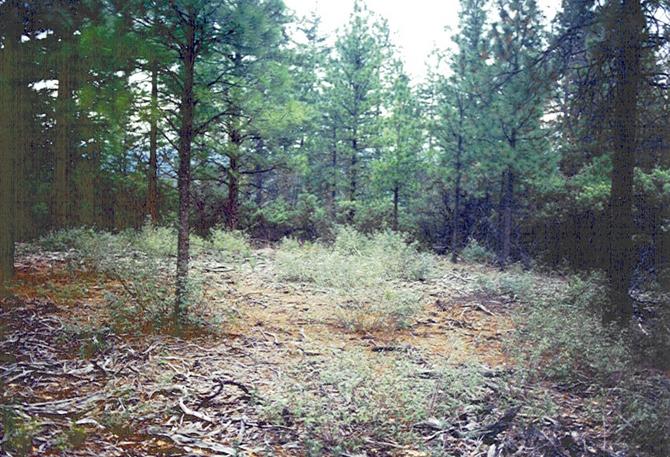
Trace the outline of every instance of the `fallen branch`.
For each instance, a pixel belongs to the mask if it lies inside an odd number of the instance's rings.
[[[203,421],[208,422],[213,424],[216,423],[216,420],[203,413],[193,410],[187,407],[184,402],[184,398],[180,398],[179,402],[179,406],[183,413],[188,416],[194,417]]]

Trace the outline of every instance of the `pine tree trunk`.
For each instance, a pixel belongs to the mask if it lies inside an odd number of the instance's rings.
[[[79,190],[81,200],[80,215],[80,222],[85,226],[92,227],[96,225],[96,189],[99,154],[97,151],[90,151],[90,157],[80,162],[78,167],[80,178],[79,182],[81,187]],[[97,144],[91,147],[98,148]]]
[[[455,263],[458,261],[458,255],[460,248],[460,241],[461,237],[460,233],[461,205],[461,191],[462,169],[463,135],[459,134],[457,140],[458,142],[456,154],[455,173],[455,196],[452,226],[452,233],[451,246],[452,252],[451,261]]]
[[[500,234],[500,248],[498,262],[501,269],[505,268],[509,261],[511,250],[512,216],[514,197],[514,174],[511,168],[503,172],[503,180],[501,202],[501,213],[500,217],[501,221]]]
[[[396,184],[393,189],[393,211],[392,228],[394,231],[398,231],[399,223],[398,218],[399,220],[399,209],[398,211],[399,205],[399,186]]]
[[[178,212],[178,236],[175,303],[173,316],[175,325],[175,330],[179,333],[186,310],[188,282],[189,258],[189,241],[190,230],[189,221],[190,209],[191,151],[193,135],[194,109],[195,104],[194,93],[194,75],[196,55],[195,30],[194,22],[190,21],[184,25],[186,42],[182,49],[183,82],[180,109],[181,124],[179,134],[179,157],[178,180],[179,207]]]
[[[15,152],[14,180],[15,194],[15,241],[22,241],[30,238],[33,227],[31,215],[32,201],[34,193],[30,191],[31,183],[28,179],[32,171],[33,160],[28,151],[30,125],[32,121],[29,106],[30,91],[27,79],[27,64],[24,60],[21,38],[23,32],[22,13],[19,6],[20,2],[14,1],[14,12],[12,22],[7,29],[5,46],[11,63],[9,71],[13,73],[14,80],[12,84],[13,110],[15,119],[13,136],[14,142],[12,148]]]
[[[228,194],[225,207],[226,219],[226,225],[229,230],[236,230],[239,222],[239,167],[237,159],[235,156],[230,156],[230,161],[228,171]]]
[[[355,216],[355,206],[357,190],[357,178],[358,156],[358,147],[356,135],[356,132],[354,132],[354,137],[351,144],[352,146],[352,152],[350,162],[350,186],[349,193],[350,207],[347,219],[349,223],[353,223]]]
[[[338,177],[337,168],[338,163],[337,142],[337,132],[334,126],[332,139],[333,141],[331,155],[331,171],[332,175],[331,178],[330,201],[330,205],[331,217],[335,220],[337,213],[337,175]]]
[[[610,234],[609,278],[610,284],[610,306],[603,315],[603,320],[607,323],[618,321],[621,326],[626,326],[632,317],[633,307],[628,294],[634,260],[634,252],[632,239],[633,229],[632,203],[633,197],[633,180],[635,163],[638,91],[640,76],[640,59],[642,34],[644,23],[640,0],[623,0],[616,24],[617,53],[616,84],[614,99],[614,150],[612,161],[610,208],[611,213]]]
[[[72,56],[67,53],[65,49],[61,49],[56,68],[58,83],[58,90],[56,102],[55,125],[54,156],[53,212],[53,222],[58,229],[70,226],[71,206],[70,184],[72,171],[71,157],[73,144],[72,139],[72,125],[71,118],[73,114],[73,87],[71,61]],[[64,42],[68,39],[63,37]]]
[[[6,293],[6,282],[12,279],[14,272],[15,211],[15,168],[17,164],[17,123],[22,122],[17,117],[17,78],[18,66],[16,61],[19,44],[16,39],[17,33],[20,41],[21,24],[17,2],[12,1],[11,16],[7,22],[7,35],[4,49],[0,50],[0,109],[3,115],[0,119],[0,297]]]
[[[152,224],[157,225],[159,220],[158,207],[158,167],[157,162],[158,112],[158,65],[153,61],[151,71],[151,97],[150,130],[149,164],[148,177],[147,202],[147,212],[151,220]]]

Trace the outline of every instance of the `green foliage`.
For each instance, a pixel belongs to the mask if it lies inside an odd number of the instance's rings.
[[[135,333],[139,331],[150,332],[168,332],[173,331],[174,286],[172,276],[166,273],[165,265],[157,259],[149,258],[116,259],[113,264],[99,264],[99,269],[112,279],[119,283],[120,287],[108,292],[105,297],[108,304],[112,326],[117,333]],[[196,275],[190,274],[186,302],[187,309],[183,313],[187,320],[186,324],[204,324],[203,320],[199,319],[198,313],[202,308],[202,297],[201,281]]]
[[[126,231],[116,235],[105,232],[96,232],[92,230],[77,230],[61,231],[46,238],[46,246],[63,249],[73,249],[73,254],[87,267],[113,281],[116,286],[106,291],[105,297],[108,307],[111,327],[116,333],[164,332],[173,330],[172,312],[174,304],[174,283],[173,270],[165,257],[172,254],[172,246],[176,244],[175,232],[171,229],[146,226],[140,231]],[[200,314],[203,309],[201,279],[192,273],[188,290],[189,311],[187,324],[207,324]],[[83,357],[90,356],[98,350],[97,344],[82,342],[81,352]],[[194,244],[203,250],[208,243],[203,240],[193,236]],[[91,341],[96,341],[97,335],[90,335]],[[238,248],[244,243],[238,242]]]
[[[81,228],[63,229],[53,231],[41,237],[36,244],[41,248],[48,251],[67,251],[71,249],[75,249],[79,247],[84,239],[91,237],[95,233],[91,228],[79,227]]]
[[[313,240],[317,238],[327,238],[332,236],[333,224],[328,215],[326,210],[315,195],[307,193],[301,193],[295,204],[290,204],[284,199],[280,197],[259,208],[255,205],[247,210],[250,219],[247,224],[252,232],[256,232],[261,237],[272,240],[278,240],[289,234],[300,239]]]
[[[76,325],[65,325],[63,330],[62,339],[63,344],[67,344],[71,345],[74,343],[78,348],[79,356],[83,359],[90,359],[102,353],[110,347],[109,339],[111,332],[110,328],[90,325]]]
[[[664,418],[670,417],[670,388],[663,377],[653,373],[639,373],[636,368],[639,364],[639,345],[631,331],[622,333],[603,327],[600,318],[600,308],[606,305],[607,292],[602,278],[596,275],[587,278],[572,277],[563,291],[550,298],[537,299],[518,311],[515,320],[516,329],[514,335],[508,342],[508,349],[530,378],[546,378],[568,384],[585,382],[599,390],[603,398],[593,402],[594,409],[591,413],[597,421],[605,415],[611,415],[610,408],[614,407],[613,421],[617,436],[623,437],[630,446],[645,455],[654,456],[667,454],[670,449],[670,424]]]
[[[295,281],[313,282],[321,287],[354,288],[360,286],[371,286],[383,281],[404,279],[413,281],[428,279],[434,273],[434,260],[432,256],[419,252],[416,244],[407,244],[403,236],[392,232],[380,232],[369,237],[348,227],[341,227],[338,231],[334,242],[331,247],[321,243],[305,243],[301,245],[294,240],[284,240],[277,253],[277,267],[280,278]]]
[[[105,411],[100,420],[101,425],[102,425],[117,437],[122,439],[127,438],[133,435],[135,426],[133,418],[130,411],[126,410],[124,411],[113,410],[109,411]]]
[[[557,287],[545,277],[540,277],[530,271],[525,271],[517,265],[515,265],[504,271],[492,271],[479,273],[475,274],[472,286],[472,292],[495,298],[503,298],[523,303],[533,303],[538,300],[543,300],[551,296]]]
[[[364,332],[402,329],[411,326],[414,316],[420,311],[422,298],[420,294],[412,290],[389,285],[379,285],[374,287],[367,288],[343,289],[338,291],[336,297],[336,304],[335,317],[339,324],[349,331],[358,332]]]
[[[145,224],[140,231],[127,231],[122,234],[127,237],[132,246],[150,256],[166,257],[171,256],[176,256],[177,250],[177,233],[174,228],[161,226],[154,226],[150,224]],[[193,256],[197,255],[208,247],[207,241],[191,233],[189,240],[190,248],[190,254]]]
[[[670,423],[667,419],[670,415],[670,388],[667,383],[667,379],[662,375],[655,374],[650,376],[634,377],[628,380],[620,386],[620,393],[615,400],[620,415],[616,421],[617,433],[621,436],[625,436],[633,446],[651,457],[670,455]]]

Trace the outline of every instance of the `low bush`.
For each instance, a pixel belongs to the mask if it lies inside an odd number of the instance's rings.
[[[140,258],[118,259],[113,264],[106,266],[104,272],[111,278],[119,283],[118,287],[106,294],[113,329],[118,333],[133,333],[139,331],[151,333],[156,332],[169,332],[174,330],[174,276],[168,273],[163,262],[149,257]],[[187,309],[182,309],[181,314],[189,320],[180,324],[202,326],[208,322],[200,314],[205,310],[202,291],[202,279],[193,272],[190,272],[186,303]]]
[[[485,263],[491,263],[495,262],[496,258],[495,254],[487,249],[486,247],[478,243],[475,239],[471,238],[466,245],[460,252],[460,257],[466,261],[470,262]]]
[[[419,252],[415,245],[407,244],[401,235],[390,232],[383,232],[370,236],[362,234],[350,228],[340,228],[334,242],[330,245],[322,243],[302,243],[289,239],[284,240],[276,254],[275,268],[280,279],[288,281],[307,282],[327,290],[336,300],[335,316],[340,325],[352,331],[372,331],[407,327],[421,306],[421,295],[396,284],[397,280],[425,280],[433,274],[435,262],[434,257]]]
[[[402,329],[410,326],[414,317],[421,308],[421,295],[411,290],[392,287],[385,288],[353,289],[347,292],[342,291],[338,300],[335,316],[340,325],[349,331],[360,332]]]
[[[425,421],[447,424],[465,408],[475,409],[487,393],[484,379],[477,371],[467,367],[442,367],[430,370],[409,361],[383,355],[369,355],[360,351],[346,351],[320,368],[315,378],[283,383],[279,392],[275,392],[264,405],[263,412],[269,421],[285,426],[292,426],[295,421],[303,428],[302,440],[310,455],[341,455],[370,450],[390,442],[422,448],[424,441],[415,425]]]
[[[251,258],[252,252],[248,236],[244,233],[239,231],[227,231],[220,229],[215,229],[211,231],[210,240],[210,249],[217,255],[225,259],[247,259]]]
[[[435,261],[431,255],[419,252],[415,244],[407,244],[402,235],[391,232],[381,232],[372,236],[364,235],[350,228],[340,228],[332,246],[319,243],[305,243],[301,244],[294,240],[284,240],[277,253],[276,262],[277,270],[281,279],[293,281],[312,282],[323,287],[331,287],[346,288],[372,285],[391,280],[426,280],[434,274]]]
[[[97,233],[93,229],[81,227],[81,228],[60,229],[60,230],[53,231],[41,237],[36,243],[40,248],[49,251],[67,251],[71,249],[76,249],[80,248],[82,240],[93,236]]]
[[[85,428],[72,424],[57,438],[57,446],[61,451],[65,451],[82,448],[88,437],[88,433]]]
[[[515,318],[516,326],[515,334],[508,342],[509,351],[525,370],[525,375],[534,378],[550,379],[567,385],[585,383],[596,388],[606,400],[592,403],[598,405],[592,413],[598,418],[611,415],[615,429],[615,436],[620,437],[641,455],[667,455],[670,450],[670,424],[667,420],[670,415],[670,385],[664,377],[652,375],[644,371],[640,372],[638,356],[633,349],[638,346],[634,330],[623,331],[602,326],[600,317],[607,295],[604,280],[598,275],[585,278],[573,277],[563,292],[551,299],[536,300],[519,309]],[[605,409],[614,408],[614,415]]]
[[[512,266],[504,271],[492,271],[475,273],[471,285],[471,292],[488,296],[504,298],[524,303],[528,303],[544,299],[553,295],[556,288],[554,282],[545,277],[540,278],[530,271],[525,271],[517,266]]]
[[[67,344],[77,351],[82,359],[89,359],[106,351],[110,346],[110,339],[111,329],[89,324],[68,324],[64,324],[63,332],[59,338],[63,344]]]
[[[510,346],[513,353],[533,373],[544,375],[558,380],[591,379],[595,377],[604,382],[611,373],[624,371],[630,367],[631,356],[624,338],[609,331],[601,325],[599,315],[603,298],[607,296],[600,277],[592,277],[585,279],[573,277],[563,292],[552,299],[535,301],[520,309],[515,317],[516,332]]]
[[[162,257],[177,256],[177,230],[171,227],[157,226],[149,224],[145,224],[140,231],[129,230],[122,233],[120,237],[126,237],[134,248],[151,256]],[[211,246],[208,241],[192,233],[189,238],[189,251],[191,256],[195,256],[201,253]]]

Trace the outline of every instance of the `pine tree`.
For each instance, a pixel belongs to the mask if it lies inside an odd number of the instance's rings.
[[[409,193],[416,188],[416,175],[421,163],[422,136],[420,111],[415,94],[400,62],[396,62],[392,71],[393,81],[385,98],[388,114],[384,121],[381,155],[374,163],[374,175],[376,183],[383,193],[390,193],[392,201],[392,212],[391,221],[393,230],[399,230],[399,214],[401,202],[407,198]]]
[[[482,159],[487,145],[481,140],[492,121],[489,110],[489,101],[481,89],[489,84],[490,70],[485,61],[489,52],[485,36],[486,16],[486,0],[466,0],[461,5],[461,11],[459,15],[459,30],[453,39],[458,50],[450,60],[451,76],[438,80],[439,108],[440,116],[436,130],[440,139],[439,143],[447,157],[452,177],[453,199],[453,208],[451,220],[451,261],[456,262],[463,242],[462,225],[462,201],[464,193],[464,174],[467,169],[471,175],[476,173],[472,166],[476,160]]]
[[[338,155],[348,157],[347,170],[348,177],[347,194],[349,207],[346,218],[349,223],[353,222],[358,198],[362,191],[362,183],[381,130],[380,115],[382,101],[384,64],[390,49],[388,28],[384,21],[375,19],[362,2],[358,0],[354,4],[354,10],[349,22],[338,37],[335,47],[335,55],[329,65],[330,72],[327,77],[327,82],[332,88],[330,94],[333,98],[333,112],[332,119],[336,120],[338,141]]]
[[[495,117],[496,139],[501,142],[497,156],[491,158],[491,163],[498,169],[501,179],[499,206],[498,263],[503,268],[510,259],[516,202],[515,192],[525,175],[536,176],[543,159],[540,152],[546,148],[541,122],[548,93],[548,78],[543,67],[536,64],[543,49],[543,32],[540,13],[534,0],[499,0],[498,13],[500,20],[493,28],[494,63],[495,73],[490,91],[493,95],[490,103]]]

